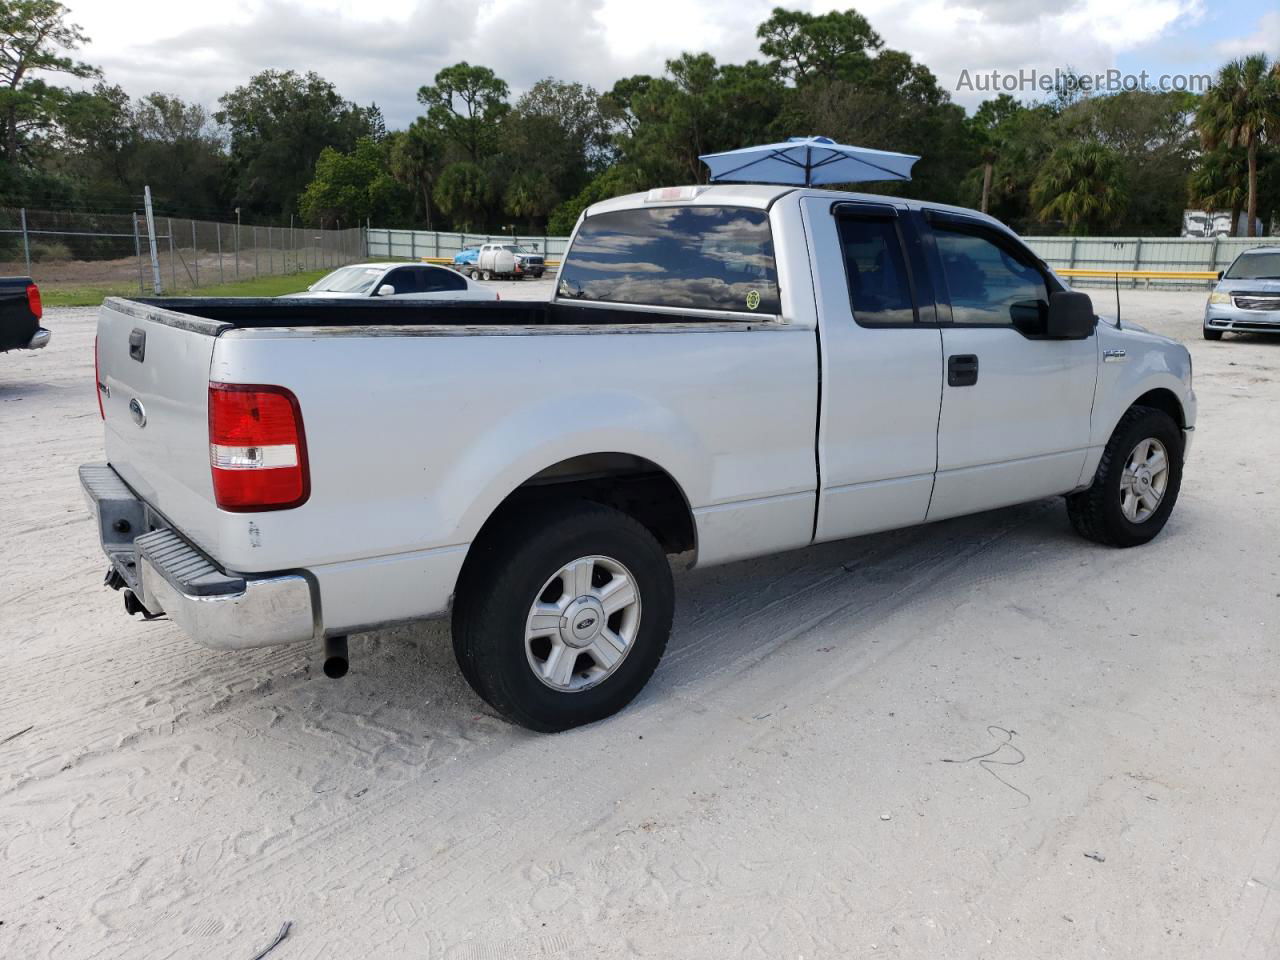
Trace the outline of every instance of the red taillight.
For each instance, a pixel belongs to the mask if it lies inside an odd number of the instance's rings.
[[[95,334],[94,349],[94,388],[100,413],[100,417],[105,421],[105,415],[102,397],[102,384],[99,363],[99,339]]]
[[[40,293],[38,287],[33,283],[26,286],[26,293],[29,309],[36,319],[42,318],[42,303]]]
[[[209,426],[210,456],[215,500],[221,509],[238,512],[249,512],[294,508],[305,502],[309,495],[309,474],[302,418],[296,397],[287,389],[275,386],[214,383],[209,384]]]

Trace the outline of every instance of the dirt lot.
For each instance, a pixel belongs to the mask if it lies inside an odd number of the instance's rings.
[[[1280,956],[1280,382],[1280,338],[1199,339],[1202,294],[1125,293],[1125,316],[1188,342],[1194,355],[1201,420],[1180,503],[1164,535],[1145,549],[1110,551],[1076,539],[1057,500],[680,576],[677,621],[668,657],[636,704],[612,721],[558,736],[528,735],[493,716],[459,678],[443,625],[430,624],[353,637],[353,673],[341,683],[322,678],[316,651],[298,647],[227,656],[196,647],[167,622],[135,623],[101,582],[104,565],[77,486],[75,466],[102,456],[92,381],[93,310],[49,311],[54,340],[44,353],[0,355],[0,618],[7,655],[0,704],[0,957],[250,958],[293,921],[271,960],[310,958],[1011,958],[1275,958]]]

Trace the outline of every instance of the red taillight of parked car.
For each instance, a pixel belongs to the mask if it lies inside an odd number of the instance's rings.
[[[209,386],[209,424],[210,458],[215,499],[219,508],[237,513],[287,509],[299,506],[308,499],[310,491],[309,475],[303,423],[297,399],[291,391],[277,386],[233,384],[211,382]]]
[[[38,287],[33,283],[26,286],[26,294],[29,310],[37,320],[42,318],[42,301]]]

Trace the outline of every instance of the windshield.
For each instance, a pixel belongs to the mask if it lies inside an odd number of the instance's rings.
[[[308,289],[312,291],[343,293],[364,293],[370,291],[373,285],[384,272],[381,267],[369,267],[353,266],[339,269],[326,276]]]
[[[1280,251],[1274,252],[1246,253],[1239,256],[1224,275],[1226,279],[1280,279]]]

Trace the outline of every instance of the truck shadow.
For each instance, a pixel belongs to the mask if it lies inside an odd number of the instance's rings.
[[[977,583],[1025,572],[1028,551],[1074,549],[1084,554],[1105,549],[1081,540],[1070,529],[1061,500],[1056,498],[964,518],[804,548],[783,554],[702,570],[676,570],[677,609],[672,636],[662,664],[637,703],[653,702],[698,687],[782,644],[797,641],[813,626],[841,613],[900,605],[927,591],[936,599],[963,598]],[[415,736],[428,736],[434,726],[460,733],[471,724],[482,725],[490,736],[504,729],[517,735],[525,733],[506,724],[470,690],[455,664],[446,620],[362,634],[352,638],[352,673],[339,684],[344,697],[357,693],[372,706],[412,708],[421,726]],[[314,682],[325,683],[315,665]]]

